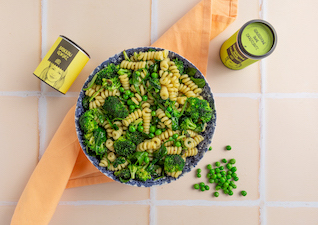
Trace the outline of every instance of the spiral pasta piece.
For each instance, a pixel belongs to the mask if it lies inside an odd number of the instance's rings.
[[[123,120],[122,119],[122,124],[127,127],[129,126],[129,124],[138,119],[141,117],[142,117],[142,111],[139,109],[136,110],[130,114]]]
[[[173,75],[174,76],[177,78],[181,77],[180,76],[180,72],[177,67],[173,61],[171,61],[167,64],[169,64],[169,68],[168,68],[169,70]]]
[[[181,76],[180,79],[182,82],[183,83],[190,88],[190,90],[194,92],[196,94],[200,94],[202,91],[202,89],[197,86],[190,78],[187,74],[185,74]]]
[[[189,98],[192,97],[196,97],[196,94],[192,91],[191,91],[189,87],[184,84],[180,84],[179,88],[179,92],[184,93],[182,94],[187,95],[185,96]]]
[[[147,63],[143,61],[139,62],[134,62],[123,60],[120,65],[120,68],[129,69],[135,70],[142,69],[146,67]]]
[[[166,86],[162,85],[160,91],[160,97],[164,100],[168,99],[169,98],[169,94],[168,89]]]
[[[115,130],[112,132],[112,136],[114,140],[117,140],[123,133],[123,128],[121,127],[120,126],[118,130]]]
[[[151,60],[155,59],[156,60],[160,60],[160,61],[168,57],[169,52],[168,50],[164,50],[162,51],[152,51],[144,52],[140,52],[139,55],[137,59],[139,60],[148,61],[146,60]]]
[[[181,96],[183,97],[177,97],[177,101],[180,105],[184,105],[184,104],[187,99],[187,97],[185,96]]]
[[[181,156],[183,157],[187,157],[194,156],[198,154],[198,150],[195,146],[194,148],[189,149],[185,151],[185,153]]]
[[[127,167],[128,166],[128,162],[126,161],[123,163],[116,166],[118,167],[114,167],[113,164],[110,164],[108,167],[109,170],[112,171],[118,171],[123,169]]]
[[[167,130],[163,132],[158,136],[157,137],[161,140],[163,141],[168,139],[173,136],[173,135],[177,133],[178,134],[181,132],[179,131],[174,131],[171,129],[167,129]]]
[[[177,171],[175,172],[166,172],[167,175],[172,177],[177,178],[182,174],[182,171]]]
[[[198,133],[192,130],[187,130],[187,133],[191,136],[189,137],[194,137],[198,135]]]
[[[119,78],[120,81],[122,85],[125,90],[129,90],[130,86],[129,79],[127,74],[122,74],[124,75],[120,75]]]
[[[107,154],[107,158],[110,162],[114,162],[116,159],[117,158],[114,152],[110,152]]]
[[[142,111],[143,115],[143,121],[144,133],[149,134],[151,119],[152,119],[151,112],[152,112],[150,108],[149,107],[145,107]],[[142,107],[148,104],[150,103],[144,103],[142,106]]]
[[[157,108],[156,114],[157,116],[161,121],[163,123],[169,128],[171,129],[171,125],[172,121],[166,116],[163,110],[159,108],[158,110]]]
[[[115,151],[114,148],[114,143],[111,139],[107,139],[105,145],[107,149],[113,152]]]
[[[167,154],[171,155],[174,154],[181,154],[182,150],[182,147],[170,146],[171,147],[167,147]]]
[[[149,150],[155,149],[153,148],[155,147],[153,142],[151,140],[147,140],[143,142],[138,145],[137,144],[137,148],[136,151],[140,151],[138,152]]]
[[[193,137],[194,142],[194,146],[197,146],[200,142],[204,140],[204,137],[200,135],[197,135]]]
[[[171,60],[168,58],[165,59],[160,62],[160,69],[165,71],[169,69],[169,67],[168,62]]]
[[[99,166],[103,167],[107,167],[109,164],[109,163],[106,156],[103,156],[99,163]]]

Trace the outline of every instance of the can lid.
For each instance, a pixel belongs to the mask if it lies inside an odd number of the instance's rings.
[[[238,43],[242,51],[248,56],[253,59],[259,59],[264,58],[273,52],[276,46],[277,42],[277,37],[276,33],[274,29],[268,22],[261,20],[252,20],[243,25],[238,35]]]
[[[64,35],[60,35],[60,37],[71,43],[71,44],[81,51],[86,55],[87,55],[88,58],[90,58],[90,55],[82,48],[73,41],[65,36]]]

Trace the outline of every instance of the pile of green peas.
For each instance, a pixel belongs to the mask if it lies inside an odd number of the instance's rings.
[[[211,163],[206,166],[209,172],[207,174],[208,182],[211,183],[215,183],[215,192],[212,194],[216,197],[220,196],[219,195],[219,190],[223,190],[223,193],[228,195],[231,196],[233,195],[233,190],[237,188],[237,185],[234,183],[239,180],[239,178],[236,172],[238,167],[234,166],[237,160],[233,159],[227,160],[225,158],[220,161],[218,161],[214,163],[214,169]],[[201,184],[194,184],[194,189],[199,189],[202,191],[209,190],[209,186],[207,185],[203,182],[199,183]],[[197,177],[200,178],[201,176],[201,170],[202,172],[201,168],[197,169]],[[248,192],[244,191],[240,191],[242,196],[246,196]],[[224,162],[224,166],[220,164]],[[204,187],[208,187],[207,189]]]

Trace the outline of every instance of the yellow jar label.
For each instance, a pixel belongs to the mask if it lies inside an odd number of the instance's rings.
[[[77,77],[88,61],[90,57],[82,51],[72,42],[64,37],[60,36],[48,52],[34,72],[35,75],[50,86],[64,94],[66,93]]]

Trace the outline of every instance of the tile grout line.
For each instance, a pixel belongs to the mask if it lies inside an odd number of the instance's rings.
[[[41,88],[38,106],[38,110],[39,124],[38,123],[39,129],[39,161],[42,156],[45,150],[46,125],[46,121],[47,105],[46,97],[43,93],[45,89],[46,88],[44,83],[42,81],[41,84]],[[43,59],[47,51],[47,46],[46,48],[47,40],[47,0],[42,0],[41,3],[41,43],[42,41],[41,48],[41,59]]]
[[[265,142],[266,132],[265,134],[266,128],[266,119],[265,115],[266,111],[265,104],[266,79],[266,63],[264,59],[260,61],[260,67],[261,87],[261,91],[259,111],[260,129],[260,158],[259,181],[259,188],[260,198],[259,213],[260,211],[259,219],[260,225],[267,225],[267,220],[266,199],[266,174],[265,170],[266,166],[266,146]],[[259,0],[260,8],[259,15],[261,19],[264,19],[266,11],[265,5],[267,0]]]
[[[156,200],[155,203],[156,206],[213,206],[232,207],[236,206],[237,207],[248,207],[259,206],[261,199],[255,200],[246,200],[238,201],[240,200],[228,201],[190,200]],[[126,205],[150,205],[152,200],[146,200],[127,201],[105,200],[84,200],[76,201],[78,200],[70,201],[60,201],[58,205],[80,206],[87,205],[104,205],[108,206],[125,204]],[[292,208],[318,208],[318,201],[313,202],[295,201],[267,201],[265,205],[267,207]],[[0,201],[0,206],[16,206],[18,202],[14,201]]]

